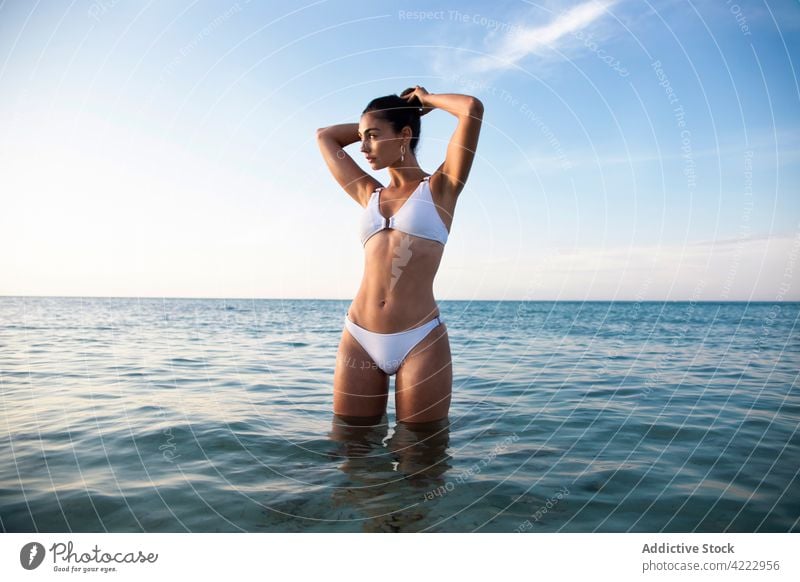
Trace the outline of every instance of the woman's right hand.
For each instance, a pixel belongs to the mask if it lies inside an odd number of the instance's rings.
[[[434,109],[434,107],[426,106],[425,103],[425,97],[429,94],[425,88],[418,85],[414,87],[405,89],[400,95],[400,97],[405,99],[412,105],[420,108],[420,117],[428,113]]]

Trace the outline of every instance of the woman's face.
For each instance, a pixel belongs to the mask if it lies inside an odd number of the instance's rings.
[[[361,141],[360,151],[364,154],[368,162],[373,169],[382,169],[399,161],[401,154],[400,149],[404,142],[403,135],[395,133],[390,123],[370,113],[362,114],[358,130]],[[408,155],[408,147],[405,151]]]

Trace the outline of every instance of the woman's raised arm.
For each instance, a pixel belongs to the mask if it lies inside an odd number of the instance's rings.
[[[445,160],[436,171],[441,173],[443,179],[438,182],[442,185],[442,194],[458,195],[464,187],[471,168],[478,142],[484,110],[482,102],[476,98],[468,95],[458,94],[430,94],[422,87],[418,87],[404,91],[401,96],[413,102],[412,98],[416,97],[424,109],[433,108],[441,109],[456,116],[458,120],[458,125],[452,136],[448,145]]]
[[[344,147],[360,140],[358,133],[358,123],[346,123],[318,129],[316,133],[317,143],[328,167],[334,177],[341,187],[357,202],[363,207],[368,203],[370,194],[381,184],[368,174],[344,151]]]

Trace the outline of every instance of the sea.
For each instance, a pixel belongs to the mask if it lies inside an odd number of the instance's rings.
[[[332,378],[348,300],[20,297],[0,296],[0,531],[11,532],[800,532],[800,333],[800,303],[677,302],[439,301],[449,333],[453,360],[453,397],[448,419],[424,426],[396,422],[393,378],[386,417],[363,427],[332,414]]]

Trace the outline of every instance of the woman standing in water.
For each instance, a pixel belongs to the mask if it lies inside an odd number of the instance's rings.
[[[350,419],[381,418],[385,412],[388,396],[389,375],[395,375],[397,421],[413,423],[428,422],[447,418],[452,388],[452,363],[447,329],[440,317],[432,287],[451,228],[456,202],[471,169],[483,117],[483,104],[472,96],[457,94],[431,94],[419,85],[400,94],[376,98],[368,104],[358,123],[343,124],[317,129],[317,141],[327,165],[339,185],[364,208],[359,232],[366,256],[362,283],[346,315],[334,376],[334,414]],[[445,161],[429,176],[418,165],[415,154],[420,132],[420,117],[438,107],[457,117],[458,123],[447,148]],[[342,148],[361,140],[361,150],[373,170],[389,169],[389,185],[385,187],[361,168]]]

